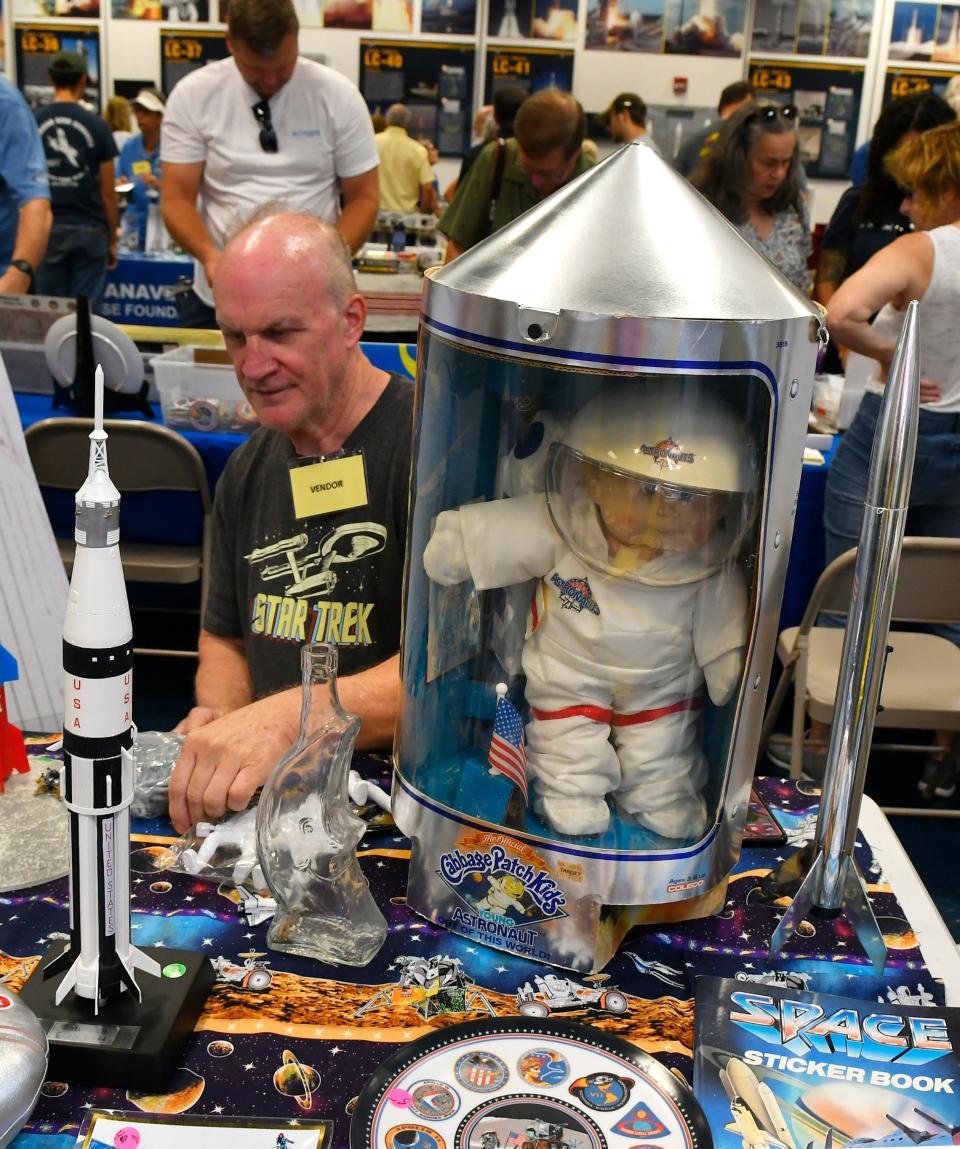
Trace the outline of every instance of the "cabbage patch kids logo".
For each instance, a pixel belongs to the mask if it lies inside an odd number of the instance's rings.
[[[587,576],[565,580],[556,571],[552,576],[551,582],[557,587],[562,608],[573,610],[578,613],[585,609],[599,617],[600,611],[599,607],[593,598],[592,592]]]
[[[675,470],[681,465],[687,463],[694,463],[696,457],[694,453],[683,450],[680,445],[669,436],[652,445],[642,444],[640,450],[642,454],[651,457],[654,463],[662,470]]]
[[[464,849],[458,848],[441,855],[438,875],[470,908],[473,927],[488,933],[487,924],[505,928],[528,927],[538,922],[565,916],[565,895],[549,872],[534,862],[517,856],[499,843],[482,848]]]

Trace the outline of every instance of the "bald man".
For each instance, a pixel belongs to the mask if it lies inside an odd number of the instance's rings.
[[[413,399],[411,383],[374,367],[359,348],[367,307],[354,285],[349,250],[334,226],[304,215],[278,212],[253,220],[226,245],[213,281],[216,315],[241,388],[262,426],[232,456],[215,492],[210,590],[201,630],[195,706],[177,729],[187,736],[170,785],[170,814],[177,831],[243,808],[297,736],[301,703],[300,648],[306,642],[333,642],[339,647],[341,703],[362,718],[358,747],[390,746],[399,702],[399,647],[403,560],[406,537]]]

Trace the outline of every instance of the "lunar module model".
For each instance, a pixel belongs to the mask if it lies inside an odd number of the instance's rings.
[[[650,149],[631,144],[428,278],[419,358],[413,505],[410,532],[395,819],[414,844],[407,902],[419,912],[468,937],[579,971],[600,969],[631,925],[715,913],[739,851],[771,665],[818,348],[826,338],[819,312]]]

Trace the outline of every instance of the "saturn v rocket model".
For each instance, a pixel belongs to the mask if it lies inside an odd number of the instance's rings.
[[[64,626],[63,650],[65,699],[63,734],[64,767],[61,789],[70,823],[70,930],[67,944],[56,943],[22,988],[21,999],[33,1009],[49,1038],[50,1074],[62,1079],[160,1092],[167,1086],[213,982],[213,970],[203,954],[160,944],[145,953],[130,943],[130,806],[134,792],[132,697],[132,628],[119,549],[119,493],[109,476],[103,420],[103,374],[96,368],[94,414],[87,478],[76,494],[76,549]],[[150,974],[137,983],[135,970]]]
[[[95,424],[92,432],[88,476],[76,495],[75,556],[64,626],[64,798],[70,818],[70,944],[44,970],[46,977],[67,970],[54,995],[58,1005],[70,990],[93,1003],[94,1013],[108,999],[128,990],[141,997],[133,975],[137,967],[159,977],[160,965],[131,944],[129,910],[129,810],[134,788],[132,701],[132,628],[119,549],[119,493],[109,477],[103,421],[103,373],[97,366]]]
[[[582,971],[601,968],[632,924],[704,915],[720,910],[746,817],[787,562],[817,352],[826,335],[819,312],[649,148],[631,144],[429,278],[422,325],[403,658],[404,697],[394,798],[395,819],[414,844],[407,901],[422,914],[478,941]]]

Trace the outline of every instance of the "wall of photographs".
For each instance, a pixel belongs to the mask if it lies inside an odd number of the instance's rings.
[[[960,4],[925,0],[294,0],[301,22],[301,51],[334,67],[362,86],[373,108],[395,93],[414,104],[425,134],[434,135],[448,163],[468,145],[473,110],[503,83],[518,83],[532,91],[549,83],[573,90],[589,112],[600,112],[618,92],[637,92],[670,123],[662,145],[669,154],[681,145],[685,125],[703,124],[723,86],[749,73],[768,96],[797,105],[804,158],[814,189],[814,218],[825,218],[842,191],[850,152],[864,138],[884,103],[896,95],[919,90],[942,91],[960,62]],[[99,106],[108,95],[156,83],[168,90],[187,72],[223,55],[228,0],[0,0],[0,62],[36,106],[50,97],[45,65],[59,47],[77,48],[90,60],[91,94]]]

